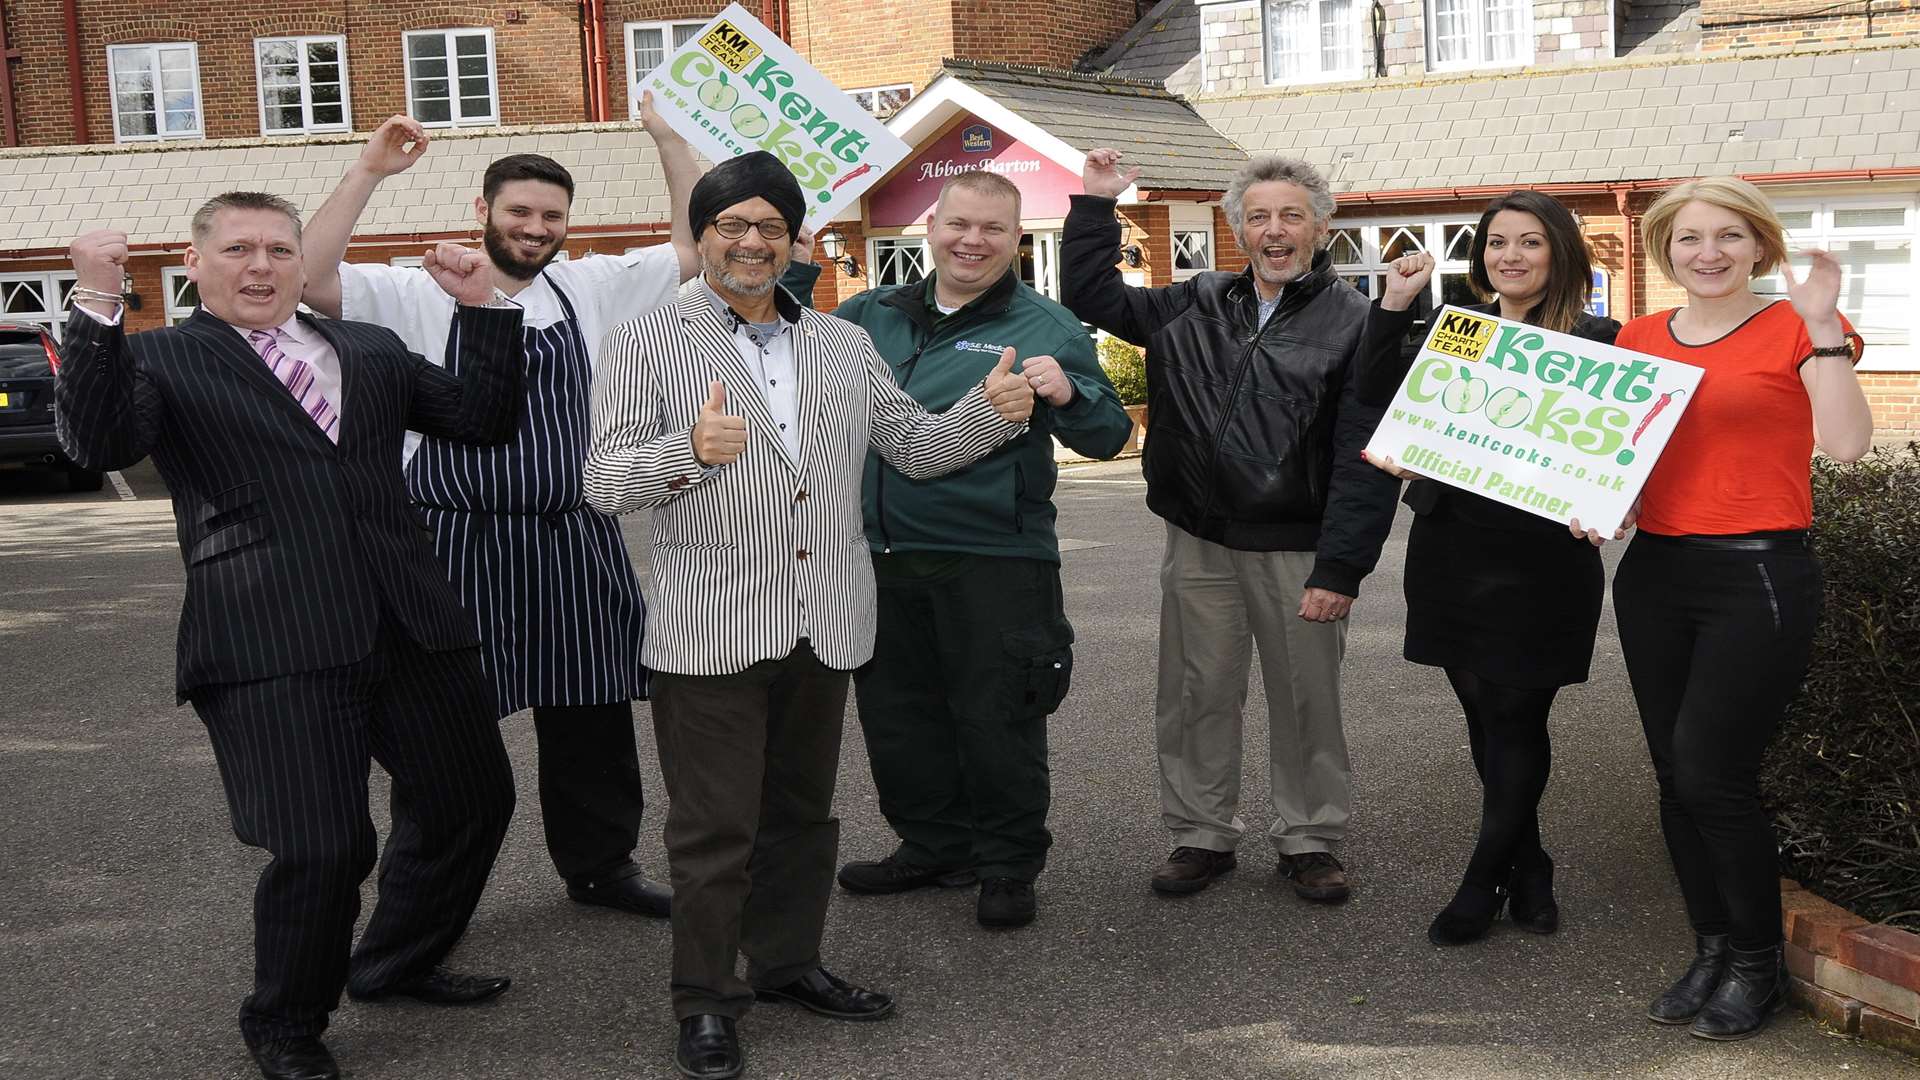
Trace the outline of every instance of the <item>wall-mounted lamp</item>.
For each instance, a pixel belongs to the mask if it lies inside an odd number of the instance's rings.
[[[860,276],[858,264],[852,255],[845,252],[845,239],[836,228],[829,227],[818,235],[816,239],[820,249],[830,263],[843,275],[850,278],[856,278]]]
[[[1122,260],[1127,267],[1136,268],[1142,265],[1143,259],[1143,252],[1141,246],[1137,244],[1127,244],[1121,249]]]
[[[142,305],[142,299],[135,290],[133,278],[130,273],[123,271],[122,292],[125,305],[129,310],[140,310]]]

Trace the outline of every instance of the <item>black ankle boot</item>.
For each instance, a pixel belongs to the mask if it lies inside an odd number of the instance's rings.
[[[1463,882],[1452,901],[1435,917],[1428,931],[1429,940],[1437,946],[1456,946],[1466,944],[1485,936],[1498,916],[1507,899],[1503,890]]]
[[[1696,935],[1696,956],[1684,975],[1659,997],[1648,1010],[1648,1018],[1658,1023],[1674,1025],[1691,1023],[1722,981],[1728,965],[1728,937],[1724,934],[1712,935]]]
[[[1776,945],[1765,949],[1753,951],[1730,949],[1726,975],[1700,1011],[1691,1028],[1691,1035],[1724,1042],[1743,1039],[1759,1032],[1771,1014],[1784,1001],[1787,982],[1782,949]]]
[[[1516,866],[1509,879],[1507,890],[1509,895],[1508,910],[1510,920],[1521,929],[1540,934],[1553,934],[1559,926],[1559,909],[1553,894],[1553,861],[1542,852],[1537,863],[1523,867]]]

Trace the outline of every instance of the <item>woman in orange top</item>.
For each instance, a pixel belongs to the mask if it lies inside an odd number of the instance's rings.
[[[1651,206],[1641,225],[1649,251],[1667,277],[1687,292],[1686,306],[1632,320],[1617,335],[1621,347],[1702,367],[1707,372],[1643,490],[1636,536],[1620,562],[1613,588],[1620,641],[1659,785],[1662,828],[1697,939],[1696,957],[1684,976],[1654,1002],[1648,1016],[1709,1039],[1740,1039],[1757,1032],[1784,996],[1779,891],[1773,825],[1760,804],[1758,776],[1765,747],[1804,678],[1822,595],[1820,570],[1807,541],[1812,514],[1809,461],[1815,446],[1838,460],[1855,461],[1871,443],[1871,414],[1852,367],[1863,347],[1837,309],[1842,270],[1829,253],[1813,250],[1806,278],[1797,279],[1787,258],[1782,225],[1760,190],[1745,181],[1722,177],[1685,182]],[[1751,281],[1778,266],[1787,280],[1789,300],[1770,302],[1752,292]]]

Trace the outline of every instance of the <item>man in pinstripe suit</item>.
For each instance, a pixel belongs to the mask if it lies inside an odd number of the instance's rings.
[[[779,160],[759,151],[719,164],[694,187],[689,216],[704,270],[666,308],[610,331],[594,391],[592,448],[584,469],[587,498],[607,513],[652,507],[650,616],[643,657],[653,676],[653,715],[670,805],[664,833],[674,887],[672,1000],[680,1025],[675,1064],[689,1078],[737,1077],[744,1064],[734,1024],[756,998],[787,1001],[839,1020],[875,1020],[893,1009],[891,998],[847,983],[823,968],[819,951],[838,849],[832,802],[850,672],[872,655],[876,590],[861,519],[862,473],[869,445],[910,477],[942,475],[979,459],[1024,430],[1034,392],[1007,360],[947,412],[931,416],[896,386],[864,330],[803,308],[778,286],[804,211],[800,188]],[[745,981],[734,970],[740,951],[750,958]]]
[[[384,327],[296,316],[302,281],[298,211],[282,198],[251,192],[213,198],[195,215],[186,264],[203,306],[181,326],[126,336],[117,297],[128,249],[124,233],[98,230],[74,241],[78,313],[68,323],[56,389],[56,418],[64,451],[88,469],[122,469],[152,454],[172,496],[187,584],[178,637],[177,691],[206,723],[238,838],[273,854],[255,889],[255,979],[239,1023],[261,1073],[270,1080],[322,1080],[340,1075],[320,1036],[345,984],[361,1000],[398,994],[443,1004],[479,1001],[505,990],[509,980],[454,974],[439,964],[461,935],[482,891],[515,804],[511,770],[481,677],[475,635],[407,502],[396,461],[407,428],[484,443],[511,437],[521,395],[520,312],[510,304],[493,311],[496,294],[482,255],[445,243],[426,258],[438,281],[460,301],[461,379],[413,355]],[[381,869],[378,905],[350,957],[361,883],[373,867],[376,839],[368,808],[370,758],[392,775],[392,826]]]

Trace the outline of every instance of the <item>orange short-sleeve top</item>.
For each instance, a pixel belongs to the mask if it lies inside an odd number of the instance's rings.
[[[1633,319],[1622,328],[1615,342],[1619,347],[1704,368],[1703,379],[1643,488],[1638,528],[1663,535],[1726,535],[1809,528],[1812,520],[1810,462],[1814,447],[1812,408],[1800,371],[1813,349],[1805,324],[1787,300],[1774,302],[1716,341],[1691,346],[1675,339],[1670,325],[1678,308]],[[1862,346],[1850,323],[1842,322],[1857,361]]]

